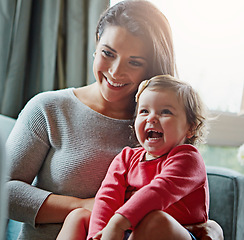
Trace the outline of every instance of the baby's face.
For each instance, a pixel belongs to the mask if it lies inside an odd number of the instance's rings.
[[[158,157],[169,152],[173,148],[178,145],[184,144],[185,140],[191,132],[190,130],[190,126],[187,121],[185,110],[183,105],[178,99],[174,91],[168,90],[153,91],[151,90],[145,89],[142,93],[139,98],[137,115],[135,122],[135,130],[137,138],[140,143],[146,150],[150,155],[154,157]]]

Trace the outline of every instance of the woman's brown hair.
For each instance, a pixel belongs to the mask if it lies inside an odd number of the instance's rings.
[[[169,23],[167,19],[162,12],[151,3],[147,1],[143,0],[126,0],[120,2],[113,6],[107,9],[101,16],[97,26],[96,33],[96,42],[98,43],[104,31],[107,26],[119,26],[124,28],[134,35],[143,39],[149,49],[152,49],[151,54],[149,61],[149,69],[146,77],[150,78],[156,75],[163,74],[169,74],[173,76],[177,73],[176,67],[173,44],[171,29]]]

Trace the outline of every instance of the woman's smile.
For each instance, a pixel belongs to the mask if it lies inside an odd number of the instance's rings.
[[[105,77],[106,80],[109,85],[110,86],[116,88],[120,88],[125,86],[129,84],[127,84],[115,82],[111,80],[110,79]]]

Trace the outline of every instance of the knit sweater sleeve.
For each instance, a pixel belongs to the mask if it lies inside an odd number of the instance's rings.
[[[105,227],[110,219],[114,214],[116,210],[124,204],[125,194],[127,186],[126,179],[127,169],[126,164],[124,160],[129,157],[127,156],[130,152],[130,147],[125,147],[114,159],[111,164],[104,179],[100,188],[95,198],[95,202],[91,217],[89,228],[88,238],[86,239],[91,239],[94,235]]]
[[[197,149],[190,145],[183,145],[175,148],[169,153],[167,158],[164,162],[161,172],[155,176],[151,182],[140,189],[120,208],[116,212],[128,218],[134,228],[149,212],[156,210],[165,210],[170,206],[196,190],[206,184],[206,172],[204,163]],[[204,219],[203,220],[207,221],[207,215],[206,211],[203,211]]]
[[[46,121],[47,117],[41,103],[41,98],[38,96],[32,99],[21,112],[13,129],[6,143],[7,156],[10,167],[9,180],[7,184],[9,195],[9,218],[29,223],[34,226],[35,224],[35,218],[40,207],[47,197],[51,192],[37,188],[31,185],[39,171],[49,150],[48,129],[48,125]]]

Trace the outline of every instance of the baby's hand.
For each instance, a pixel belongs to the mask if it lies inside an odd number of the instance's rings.
[[[124,235],[124,231],[120,229],[112,228],[114,227],[110,226],[107,225],[104,229],[96,234],[93,238],[93,240],[105,240],[103,239],[110,240],[122,240]]]
[[[123,240],[124,236],[124,230],[119,227],[117,227],[109,224],[103,229],[102,233],[101,238],[97,238],[99,239],[104,240]]]
[[[106,227],[101,231],[97,234],[95,235],[93,239],[104,240],[123,240],[124,237],[124,233],[131,225],[128,219],[119,214],[115,214],[109,221]]]
[[[136,189],[135,191],[126,191],[125,194],[125,203],[129,198],[130,200],[130,197],[136,193]]]
[[[98,232],[93,238],[93,240],[100,240],[102,235],[102,231]]]

